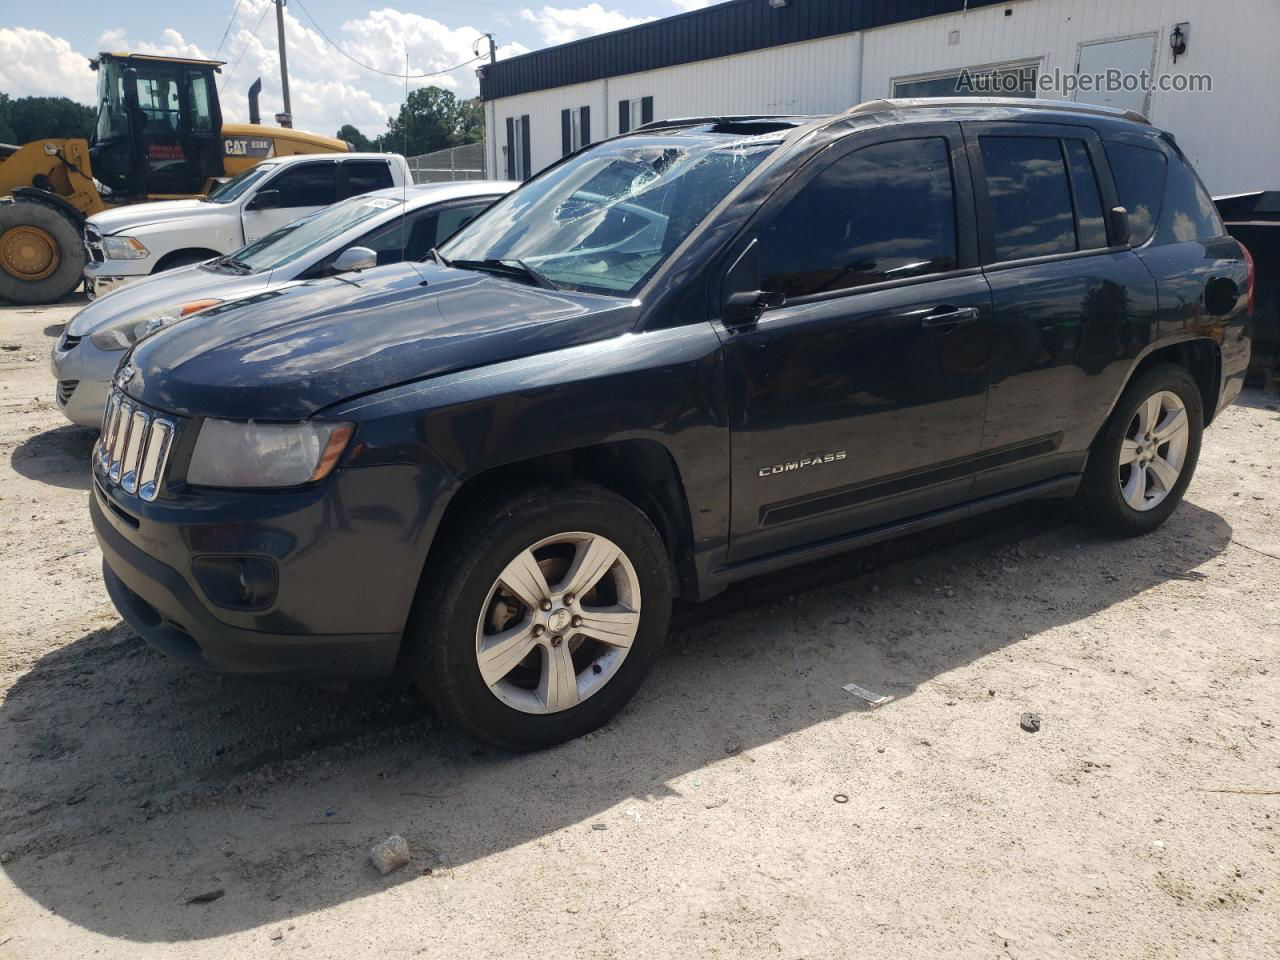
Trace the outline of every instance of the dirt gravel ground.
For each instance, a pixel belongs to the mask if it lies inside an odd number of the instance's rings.
[[[1210,430],[1190,497],[1161,531],[1138,541],[1112,541],[1071,523],[1060,507],[1027,508],[740,587],[703,608],[681,608],[665,659],[625,714],[591,737],[533,756],[487,753],[429,715],[410,690],[392,683],[343,693],[220,680],[166,661],[121,624],[104,592],[86,507],[91,431],[68,426],[53,407],[47,352],[75,306],[0,310],[0,958],[445,957],[765,957],[1260,958],[1280,956],[1280,457],[1280,415],[1275,398],[1249,392]],[[369,866],[368,846],[394,832],[409,839],[411,865],[382,879]],[[873,709],[841,689],[849,681],[894,699]],[[1018,728],[1025,711],[1042,715],[1038,734]]]

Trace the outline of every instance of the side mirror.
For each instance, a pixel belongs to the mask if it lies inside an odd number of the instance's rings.
[[[784,306],[787,301],[786,295],[781,292],[751,291],[741,291],[730,294],[726,299],[724,309],[725,318],[730,321],[744,322],[757,320],[764,311]]]
[[[1131,239],[1131,230],[1129,214],[1126,208],[1122,206],[1117,206],[1110,209],[1110,224],[1113,244],[1128,246]]]
[[[270,209],[280,207],[282,198],[279,189],[270,188],[261,190],[252,198],[246,208],[250,210]]]
[[[377,266],[377,254],[367,247],[353,246],[341,252],[332,263],[332,273],[357,272]]]

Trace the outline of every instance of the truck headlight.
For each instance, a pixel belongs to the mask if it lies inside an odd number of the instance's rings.
[[[126,260],[141,259],[149,255],[147,248],[136,238],[128,236],[105,236],[102,241],[105,254],[108,259]]]
[[[355,426],[348,422],[305,421],[294,423],[242,422],[208,418],[201,425],[187,473],[187,480],[191,485],[218,487],[253,488],[297,486],[322,479],[331,472],[352,436]]]
[[[128,317],[99,329],[90,335],[91,343],[105,351],[118,351],[127,349],[143,337],[188,315],[223,302],[219,299],[204,299],[186,303],[176,308],[168,308],[138,317]]]

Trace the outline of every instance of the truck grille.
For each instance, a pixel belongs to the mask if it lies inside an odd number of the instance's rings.
[[[167,461],[173,445],[176,427],[173,421],[160,416],[127,397],[120,390],[113,390],[108,400],[99,439],[94,454],[96,466],[105,482],[147,501],[155,500],[159,493]]]
[[[70,400],[79,382],[78,380],[62,380],[57,382],[56,397],[57,401],[60,406],[65,406]]]

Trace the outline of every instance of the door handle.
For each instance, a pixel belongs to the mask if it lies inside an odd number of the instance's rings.
[[[922,327],[926,329],[948,331],[976,322],[979,318],[979,309],[973,306],[961,307],[940,306],[932,309],[923,315],[920,322]]]

